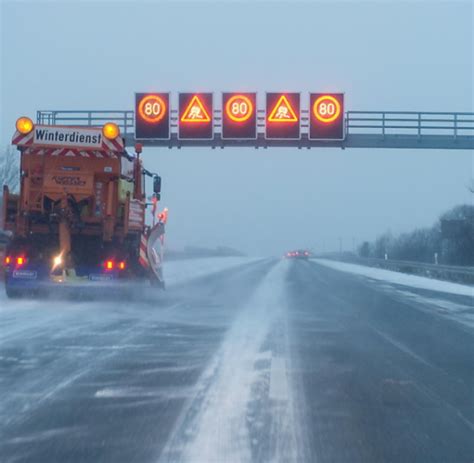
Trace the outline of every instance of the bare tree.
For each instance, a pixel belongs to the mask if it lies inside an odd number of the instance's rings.
[[[17,192],[19,187],[19,157],[14,147],[8,145],[0,156],[0,188],[3,188],[3,185],[7,185],[12,192]]]

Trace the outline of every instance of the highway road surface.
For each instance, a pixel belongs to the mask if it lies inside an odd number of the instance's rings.
[[[79,302],[55,300],[8,300],[0,295],[0,463],[146,463],[193,462],[428,463],[472,463],[474,459],[474,313],[472,288],[410,276],[401,282],[384,274],[364,275],[354,267],[332,266],[324,261],[257,260],[243,259],[220,265],[217,259],[207,265],[176,262],[171,265],[169,289],[163,293],[142,292],[129,300],[100,300]]]

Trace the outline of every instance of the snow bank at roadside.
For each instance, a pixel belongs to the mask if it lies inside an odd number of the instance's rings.
[[[240,257],[213,257],[207,258],[170,261],[164,261],[164,278],[167,286],[178,284],[200,277],[259,260],[258,258]]]
[[[391,283],[419,288],[429,290],[442,292],[466,296],[474,296],[474,287],[466,285],[444,281],[413,275],[406,274],[398,272],[360,265],[341,262],[324,259],[314,259],[314,261],[322,265],[338,270],[364,276],[373,279],[387,281]]]

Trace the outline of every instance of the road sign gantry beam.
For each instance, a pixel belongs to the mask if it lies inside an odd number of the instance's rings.
[[[309,140],[308,135],[309,118],[307,110],[301,110],[301,138],[297,140],[269,140],[265,138],[265,112],[259,109],[257,120],[257,138],[250,140],[230,140],[221,138],[222,122],[222,112],[218,109],[213,111],[213,138],[208,140],[190,140],[178,139],[178,116],[175,110],[171,110],[171,129],[170,140],[144,140],[140,142],[145,146],[176,148],[193,147],[208,147],[212,148],[239,147],[258,148],[283,147],[304,149],[329,147],[338,148],[388,148],[411,149],[455,149],[470,150],[474,149],[474,112],[427,112],[405,111],[348,111],[344,114],[345,134],[344,140]],[[60,125],[101,126],[106,122],[115,122],[120,126],[127,145],[132,147],[135,142],[134,112],[115,110],[82,111],[66,110],[37,111],[37,124]]]
[[[474,137],[460,136],[454,141],[451,137],[432,135],[419,138],[413,135],[387,135],[383,136],[371,134],[348,134],[344,140],[336,141],[309,140],[306,134],[302,134],[300,140],[266,140],[263,134],[259,134],[257,140],[222,140],[219,133],[215,135],[213,140],[179,140],[176,134],[172,134],[170,140],[145,140],[140,142],[143,146],[172,148],[199,147],[205,147],[214,149],[232,147],[263,149],[276,147],[305,149],[318,148],[357,148],[430,149],[474,149]],[[126,146],[132,146],[136,142],[133,135],[127,134],[125,138]]]

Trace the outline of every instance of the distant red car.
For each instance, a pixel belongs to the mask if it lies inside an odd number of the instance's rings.
[[[291,259],[308,259],[310,255],[310,252],[307,250],[303,250],[299,249],[301,250],[291,251],[287,252],[285,255],[286,258]]]

